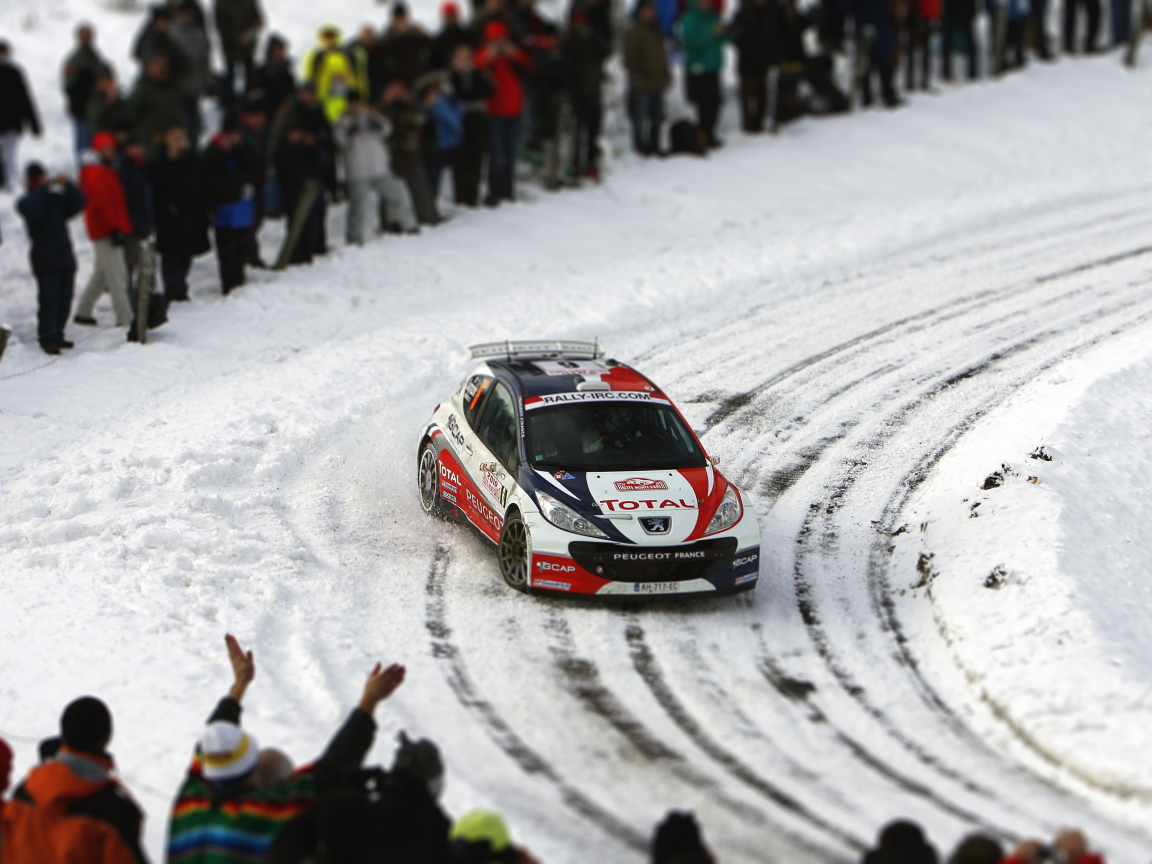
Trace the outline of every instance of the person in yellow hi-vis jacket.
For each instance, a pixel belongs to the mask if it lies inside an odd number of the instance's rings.
[[[335,123],[345,112],[347,105],[347,94],[354,89],[365,94],[369,88],[367,58],[362,49],[340,45],[341,31],[336,26],[328,24],[319,29],[317,46],[308,52],[304,60],[302,74],[303,80],[315,83],[317,97],[330,123]]]

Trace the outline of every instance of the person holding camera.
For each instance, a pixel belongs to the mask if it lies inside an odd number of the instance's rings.
[[[92,313],[96,302],[103,293],[109,293],[114,307],[117,327],[128,327],[134,318],[128,296],[128,276],[123,248],[133,230],[120,179],[116,169],[117,149],[115,138],[109,132],[99,132],[93,137],[93,152],[86,154],[80,177],[80,188],[86,200],[85,218],[88,235],[93,245],[95,259],[93,272],[82,294],[73,320],[78,324],[92,326],[98,324]]]
[[[43,165],[33,162],[25,170],[27,194],[17,202],[17,210],[25,221],[30,241],[30,262],[38,285],[38,335],[40,346],[48,355],[59,355],[61,348],[72,348],[74,344],[66,339],[64,333],[73,298],[76,264],[67,223],[85,208],[84,196],[65,174],[59,174],[50,183]]]
[[[1065,828],[1058,833],[1050,845],[1036,839],[1023,840],[1001,864],[1044,864],[1049,861],[1058,864],[1104,864],[1104,858],[1100,854],[1090,851],[1085,835],[1079,829]]]

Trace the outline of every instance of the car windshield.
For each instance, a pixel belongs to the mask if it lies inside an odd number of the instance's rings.
[[[527,444],[529,463],[535,467],[547,466],[592,471],[676,469],[705,467],[705,457],[694,436],[671,406],[622,401],[563,405],[527,411]]]

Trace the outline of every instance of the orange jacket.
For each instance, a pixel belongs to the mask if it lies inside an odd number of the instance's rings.
[[[0,818],[0,860],[5,864],[146,864],[139,843],[142,814],[111,774],[112,763],[109,758],[77,753],[64,748],[57,759],[34,768],[6,805]]]

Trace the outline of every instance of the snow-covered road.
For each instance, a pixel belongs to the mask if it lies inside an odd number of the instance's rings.
[[[982,431],[1025,387],[1076,362],[1104,375],[1152,353],[1152,165],[1132,157],[1152,147],[1152,124],[1140,113],[1152,76],[1106,59],[1073,62],[914,103],[908,111],[793,126],[777,140],[740,140],[711,160],[623,166],[603,188],[460,217],[421,238],[387,241],[253,284],[223,301],[212,293],[211,261],[198,264],[194,296],[148,346],[121,345],[122,333],[101,329],[67,358],[45,367],[32,344],[16,344],[0,366],[0,608],[0,733],[17,741],[21,771],[67,698],[84,691],[104,696],[116,712],[119,765],[150,813],[149,848],[160,853],[165,809],[202,720],[226,684],[225,631],[255,647],[259,670],[246,721],[263,743],[279,743],[302,761],[320,750],[376,657],[408,663],[409,683],[384,709],[374,758],[386,761],[398,728],[439,741],[449,761],[448,807],[496,806],[546,862],[640,860],[651,825],[670,806],[695,808],[723,861],[849,860],[895,815],[921,819],[944,849],[973,827],[1012,837],[1079,823],[1116,863],[1148,860],[1152,785],[1135,770],[1120,790],[1082,751],[1067,771],[1067,727],[1022,728],[1011,716],[1011,693],[982,691],[960,667],[974,655],[941,637],[968,622],[960,605],[934,615],[945,554],[918,567],[935,514],[926,483],[949,481],[955,445]],[[596,336],[672,393],[727,471],[752,494],[765,542],[760,587],[738,598],[621,607],[514,595],[503,587],[491,551],[477,535],[420,518],[414,485],[417,426],[464,372],[464,345],[511,336]],[[0,309],[26,331],[30,288],[14,243],[0,249]],[[1036,674],[1096,677],[1103,663],[1089,650]],[[1125,714],[1126,747],[1140,742],[1151,708]],[[21,232],[4,202],[4,237]]]

